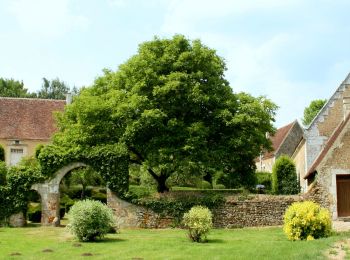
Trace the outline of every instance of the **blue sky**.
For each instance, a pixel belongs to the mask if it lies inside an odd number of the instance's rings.
[[[228,68],[226,76],[235,92],[244,91],[256,95],[265,95],[280,106],[277,116],[276,126],[281,126],[302,117],[304,107],[314,99],[329,97],[350,71],[350,19],[348,15],[350,8],[350,1],[334,0],[252,0],[248,1],[222,0],[209,1],[197,0],[25,0],[0,0],[0,77],[11,78],[24,81],[25,86],[32,91],[39,90],[43,77],[50,79],[58,77],[71,86],[90,85],[104,68],[116,69],[132,55],[136,53],[138,44],[155,36],[170,37],[177,33],[183,34],[190,39],[201,39],[204,44],[217,50],[218,54],[224,58]]]

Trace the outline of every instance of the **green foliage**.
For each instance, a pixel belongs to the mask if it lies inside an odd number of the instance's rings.
[[[129,160],[126,147],[125,146],[118,144],[112,145],[105,145],[90,147],[83,147],[79,146],[73,147],[68,147],[53,145],[44,146],[40,153],[38,159],[42,168],[43,175],[47,178],[51,178],[56,171],[72,162],[82,162],[92,167],[103,179],[109,188],[119,196],[123,197],[128,189],[129,184],[128,169]]]
[[[27,97],[25,98],[32,97],[36,97],[36,95],[37,94],[28,92],[28,91],[24,86],[23,82],[17,81],[13,79],[10,79],[0,78],[0,96],[3,97]]]
[[[212,187],[211,183],[207,182],[209,181],[202,180],[197,184],[197,188],[204,189],[212,189]]]
[[[70,92],[70,90],[69,86],[67,86],[65,82],[61,81],[57,78],[50,81],[44,77],[43,79],[43,83],[41,89],[38,93],[38,98],[49,99],[65,99],[65,95]]]
[[[158,192],[169,190],[166,181],[171,175],[176,174],[203,176],[220,170],[224,172],[227,187],[231,187],[229,180],[232,179],[245,186],[253,185],[255,167],[254,160],[259,154],[262,148],[270,148],[270,141],[265,138],[265,132],[275,132],[271,123],[274,120],[276,105],[264,97],[255,98],[245,93],[234,94],[224,75],[226,68],[224,61],[215,51],[202,44],[199,40],[190,41],[179,34],[170,39],[156,39],[141,44],[136,55],[132,57],[115,72],[105,70],[105,74],[96,80],[92,87],[84,89],[71,105],[58,118],[59,133],[55,137],[55,144],[65,146],[74,146],[93,147],[98,145],[122,143],[127,147],[131,162],[141,165],[157,183]]]
[[[0,161],[3,161],[4,163],[5,159],[5,151],[2,145],[0,145]]]
[[[36,146],[35,151],[35,158],[38,158],[41,151],[45,146],[42,144],[40,144]]]
[[[27,220],[28,220],[34,223],[40,223],[41,221],[41,205],[38,203],[29,203],[27,213]]]
[[[70,184],[76,185],[80,185],[82,186],[81,199],[85,199],[85,193],[87,186],[89,186],[100,185],[103,181],[100,175],[90,167],[86,167],[86,168],[77,169],[72,171],[70,178]]]
[[[195,194],[188,192],[188,193],[184,191],[179,194],[172,196],[163,196],[159,198],[145,197],[137,198],[134,193],[129,200],[133,203],[149,208],[163,216],[172,216],[174,219],[174,226],[180,225],[183,214],[188,211],[194,206],[199,205],[206,207],[210,209],[214,209],[222,205],[225,201],[224,197],[220,194],[211,191],[203,192]]]
[[[2,186],[6,185],[7,173],[8,169],[7,171],[6,163],[2,161],[0,161],[0,186]]]
[[[221,184],[215,184],[213,188],[216,189],[220,190],[221,189],[226,189],[225,185]]]
[[[299,185],[297,177],[295,165],[291,158],[286,155],[282,155],[276,160],[272,170],[272,190],[274,194],[297,194],[299,191]]]
[[[326,99],[318,99],[312,101],[309,106],[304,109],[304,116],[302,120],[304,126],[308,126],[312,121],[327,101]]]
[[[272,174],[269,172],[256,172],[257,182],[257,184],[263,185],[265,186],[265,190],[269,191],[271,190]]]
[[[32,184],[45,180],[41,174],[40,166],[36,160],[32,158],[26,160],[22,160],[20,164],[16,166],[10,167],[8,170],[6,184],[4,185],[0,185],[0,222],[6,222],[9,216],[15,213],[22,212],[26,211],[28,202],[30,197],[31,189]]]
[[[104,236],[115,224],[114,218],[112,210],[102,203],[98,201],[88,200],[83,200],[85,201],[80,201],[74,204],[70,210],[69,215],[69,219],[70,223],[68,226],[69,230],[81,241],[93,241]]]
[[[302,202],[297,202],[292,204],[286,211],[284,217],[284,225],[283,229],[287,236],[289,240],[311,240],[323,237],[326,237],[330,235],[332,223],[331,222],[330,212],[326,209],[320,207],[320,205],[311,201],[306,201]]]
[[[212,227],[212,214],[209,209],[201,206],[195,206],[188,212],[184,214],[183,218],[183,222],[185,227],[188,228],[188,235],[191,240],[195,242],[202,242],[206,241],[206,239],[207,235]]]

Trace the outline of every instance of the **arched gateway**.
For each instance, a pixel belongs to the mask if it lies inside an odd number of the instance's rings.
[[[41,205],[42,209],[41,222],[42,225],[49,225],[60,226],[60,193],[59,189],[60,183],[64,176],[72,170],[81,167],[88,166],[84,163],[80,162],[73,162],[63,167],[54,174],[55,177],[49,180],[47,180],[43,183],[37,183],[32,185],[32,189],[36,190],[40,194],[41,198]]]
[[[128,191],[128,172],[129,156],[126,147],[120,144],[105,145],[90,147],[75,147],[67,148],[53,145],[49,145],[42,149],[38,157],[44,182],[33,184],[31,188],[39,193],[41,197],[42,211],[41,221],[42,225],[51,225],[56,226],[60,225],[60,218],[59,214],[60,208],[60,196],[59,185],[64,176],[72,170],[77,168],[84,167],[88,165],[92,167],[95,171],[99,173],[106,183],[109,191],[117,196],[122,197]]]

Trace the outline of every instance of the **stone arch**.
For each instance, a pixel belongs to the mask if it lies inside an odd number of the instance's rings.
[[[60,207],[60,195],[59,186],[61,181],[67,173],[74,169],[87,166],[87,164],[80,162],[72,162],[55,172],[54,178],[47,180],[42,183],[38,183],[34,184],[31,188],[39,193],[41,197],[41,205],[42,209],[41,224],[46,225],[60,226],[60,213],[59,215]]]

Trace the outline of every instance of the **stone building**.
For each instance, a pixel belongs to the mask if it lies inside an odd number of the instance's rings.
[[[62,100],[37,99],[23,98],[14,98],[0,97],[0,143],[5,151],[5,161],[7,165],[15,165],[20,161],[22,157],[34,155],[36,147],[40,144],[45,144],[49,143],[53,134],[56,130],[53,113],[57,111],[63,111],[66,101]]]
[[[300,159],[304,156],[304,172],[300,174],[304,180],[304,184],[309,193],[316,192],[319,202],[330,209],[334,218],[350,216],[350,119],[350,73],[345,80],[340,85],[309,126],[305,130],[305,140],[300,146],[296,154]]]
[[[293,121],[293,122],[278,129],[274,135],[270,137],[272,144],[273,151],[266,152],[256,159],[256,165],[257,171],[261,171],[272,172],[272,168],[275,161],[278,157],[284,154],[292,157],[292,156],[303,138],[303,130],[297,120]]]

